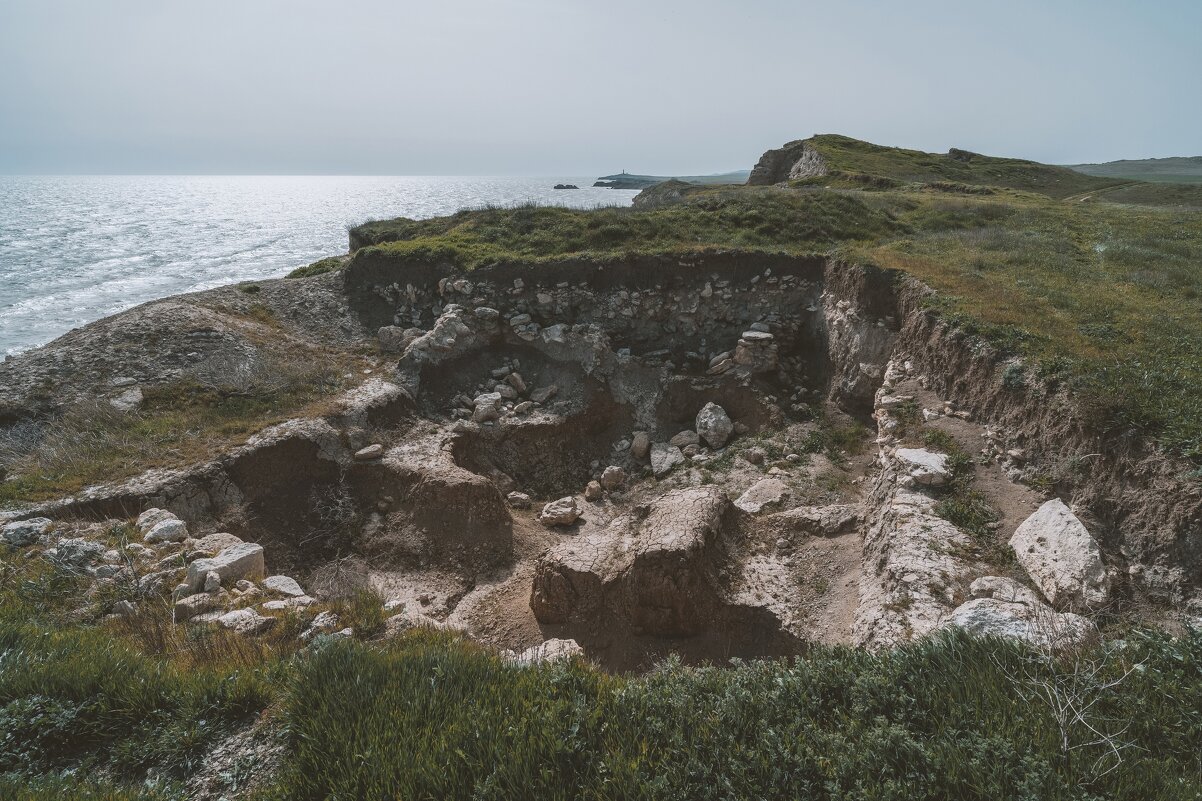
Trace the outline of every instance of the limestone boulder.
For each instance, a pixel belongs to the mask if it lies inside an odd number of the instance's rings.
[[[1057,608],[1093,608],[1105,603],[1109,594],[1109,578],[1098,544],[1082,523],[1059,498],[1045,503],[1019,526],[1009,541],[1020,563],[1050,603]]]
[[[520,665],[534,665],[547,662],[561,661],[583,656],[583,648],[573,639],[553,638],[525,650],[510,657],[511,661]]]
[[[685,457],[681,449],[668,443],[658,442],[650,445],[650,459],[653,474],[658,478],[666,475],[679,465],[685,463]]]
[[[7,523],[0,531],[5,542],[14,547],[22,547],[30,545],[36,542],[38,537],[48,531],[52,523],[50,519],[41,517]]]
[[[188,528],[184,521],[173,517],[159,521],[144,536],[144,542],[148,544],[155,544],[181,542],[188,538]]]
[[[944,626],[960,628],[974,635],[1000,637],[1019,640],[1045,650],[1059,650],[1083,644],[1094,635],[1095,629],[1088,619],[1073,613],[1058,613],[1041,600],[1036,593],[1012,580],[1001,577],[982,577],[973,582],[969,591],[974,597],[954,610]]]
[[[260,545],[252,543],[242,543],[222,549],[215,557],[198,559],[188,565],[185,583],[191,593],[201,591],[208,573],[213,572],[219,576],[222,584],[230,584],[242,579],[255,580],[263,577],[265,571],[264,550]]]
[[[904,474],[916,484],[924,486],[941,486],[946,484],[951,477],[947,462],[947,455],[924,449],[898,448],[894,457],[900,462]]]

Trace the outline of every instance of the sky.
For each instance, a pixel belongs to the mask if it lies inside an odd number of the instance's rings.
[[[204,173],[488,175],[597,175],[620,170],[657,174],[698,174],[750,167],[764,150],[815,133],[840,133],[879,143],[944,153],[950,147],[1057,163],[1202,154],[1202,0],[956,0],[420,0],[0,0],[0,173]]]

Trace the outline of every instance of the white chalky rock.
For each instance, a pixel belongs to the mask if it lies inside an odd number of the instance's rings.
[[[780,502],[787,496],[789,491],[787,485],[778,478],[764,478],[753,485],[747,490],[734,502],[735,506],[744,511],[753,514],[758,513],[766,507]]]
[[[224,549],[214,557],[197,559],[188,565],[185,582],[190,592],[198,592],[203,586],[208,572],[215,572],[220,576],[222,583],[227,584],[243,579],[253,580],[262,577],[265,570],[264,551],[261,545],[250,543],[241,543]]]
[[[1009,541],[1019,561],[1050,603],[1058,607],[1095,607],[1105,602],[1109,591],[1109,579],[1098,544],[1081,522],[1059,498],[1045,503],[1018,527]]]
[[[946,484],[950,477],[950,473],[947,466],[947,455],[923,449],[900,448],[896,452],[896,457],[901,461],[904,472],[918,484],[926,486],[940,486]]]
[[[187,525],[181,520],[171,517],[156,524],[144,535],[144,542],[151,544],[170,542],[181,542],[188,537]]]
[[[678,465],[684,463],[685,457],[681,449],[668,443],[657,442],[652,444],[650,448],[650,458],[652,470],[656,477],[661,477],[665,475]]]
[[[163,521],[177,519],[176,515],[166,510],[158,508],[151,508],[141,513],[137,519],[136,524],[136,528],[144,535],[150,531],[157,525]]]
[[[244,608],[229,612],[217,618],[217,623],[227,629],[243,635],[255,635],[263,633],[272,627],[275,622],[274,618],[264,616],[249,608]]]
[[[282,575],[276,575],[265,578],[261,583],[264,589],[283,595],[294,597],[305,596],[305,592],[299,583],[294,579],[288,576]]]
[[[573,639],[567,639],[553,638],[531,647],[512,657],[513,662],[523,665],[529,665],[570,659],[577,656],[583,656],[583,648]]]
[[[16,547],[23,547],[34,543],[38,537],[47,531],[53,522],[49,519],[41,517],[7,523],[2,530],[3,539],[10,545]]]
[[[575,498],[568,496],[546,504],[537,519],[546,526],[568,526],[575,522],[581,513]]]

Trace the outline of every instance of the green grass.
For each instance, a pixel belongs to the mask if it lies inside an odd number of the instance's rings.
[[[323,274],[337,270],[341,268],[345,260],[340,257],[326,257],[305,266],[297,268],[290,272],[286,277],[292,279],[309,277]]]
[[[954,150],[946,154],[939,154],[877,145],[845,136],[828,134],[815,136],[807,140],[822,156],[830,170],[846,174],[880,177],[896,181],[921,183],[942,182],[999,187],[1035,192],[1056,198],[1060,198],[1120,183],[1121,179],[1093,177],[1068,168],[1019,159],[994,157]]]
[[[0,547],[6,567],[0,587],[0,791],[19,792],[18,798],[181,799],[180,788],[206,751],[227,734],[258,720],[270,719],[286,738],[282,764],[255,801],[301,801],[332,798],[615,799],[1082,799],[1196,799],[1202,791],[1202,633],[1173,640],[1161,634],[1131,632],[1123,648],[1099,648],[1053,662],[1014,643],[947,635],[879,653],[816,646],[802,659],[694,668],[669,660],[644,676],[609,676],[580,661],[520,668],[484,647],[444,632],[418,630],[381,644],[328,638],[297,652],[294,634],[260,645],[232,635],[184,631],[165,647],[154,647],[119,628],[64,622],[79,586],[49,585],[47,576]],[[1051,683],[1093,703],[1086,723],[1059,728],[1041,693]],[[1096,743],[1091,728],[1119,734],[1122,762]],[[159,793],[142,789],[149,769],[159,777]],[[1097,669],[1093,679],[1078,669],[1081,664]],[[221,647],[205,646],[205,637],[218,637]]]
[[[676,253],[719,246],[755,250],[811,252],[828,248],[839,242],[876,239],[902,232],[897,223],[886,214],[870,208],[855,197],[809,193],[782,194],[771,190],[706,189],[690,196],[690,202],[647,211],[611,208],[588,211],[536,206],[461,212],[452,216],[419,221],[404,219],[369,223],[352,230],[352,239],[366,247],[353,258],[389,257],[401,260],[441,261],[467,269],[505,261],[531,262],[590,256],[620,256],[629,253]]]
[[[272,362],[263,373],[232,382],[206,385],[185,381],[144,390],[144,405],[135,413],[119,412],[104,402],[73,406],[62,417],[17,431],[0,432],[0,462],[14,477],[0,484],[0,505],[54,499],[97,483],[125,478],[154,467],[178,467],[209,458],[265,427],[304,413],[321,413],[325,400],[344,387],[332,365],[310,355],[309,361]]]
[[[642,678],[606,677],[579,663],[519,669],[469,643],[419,632],[380,650],[348,643],[331,644],[300,664],[282,712],[294,751],[274,797],[300,800],[334,798],[621,799],[1080,799],[1193,799],[1202,789],[1196,745],[1202,735],[1202,638],[1131,637],[1127,650],[1095,655],[1104,677],[1118,678],[1134,663],[1143,666],[1113,689],[1100,692],[1089,723],[1109,732],[1130,721],[1125,737],[1135,744],[1113,771],[1102,773],[1112,763],[1084,726],[1069,727],[1070,751],[1062,750],[1049,709],[1032,693],[1053,676],[1074,681],[1069,666],[1038,661],[1012,644],[949,636],[878,654],[848,649],[816,648],[803,660],[755,663],[729,668],[686,668],[670,661]]]

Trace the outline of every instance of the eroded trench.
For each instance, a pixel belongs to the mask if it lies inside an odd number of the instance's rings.
[[[579,264],[479,271],[468,278],[415,272],[412,283],[383,283],[368,265],[346,279],[359,313],[372,323],[412,329],[385,386],[399,391],[325,419],[285,428],[225,456],[217,467],[174,490],[176,496],[138,504],[188,505],[190,517],[265,546],[270,571],[297,575],[317,594],[337,595],[369,583],[402,603],[411,618],[464,628],[474,636],[517,651],[549,638],[572,638],[594,660],[611,670],[639,670],[672,652],[691,664],[802,653],[813,634],[803,617],[826,609],[807,585],[805,535],[756,517],[731,502],[768,469],[734,455],[791,429],[796,440],[825,423],[817,418],[849,412],[866,423],[896,321],[888,317],[887,282],[864,282],[835,298],[826,291],[826,263],[811,259],[718,255],[691,263]],[[698,413],[710,403],[719,406],[735,427],[728,442],[708,442],[696,434]],[[537,518],[544,503],[573,496],[581,513],[570,525],[544,526]],[[796,470],[774,453],[790,493],[805,494],[816,473]],[[591,498],[582,497],[608,467],[622,470],[625,478]],[[858,563],[859,539],[853,533],[840,542],[848,563]],[[383,458],[359,461],[352,454],[371,442],[383,445]],[[478,414],[479,399],[500,394],[490,414]]]
[[[896,275],[805,258],[713,253],[683,263],[666,259],[488,268],[467,275],[424,267],[406,273],[365,259],[348,271],[346,289],[363,319],[404,337],[394,371],[340,413],[271,433],[156,495],[104,501],[134,510],[158,504],[265,546],[270,570],[302,576],[321,594],[372,583],[410,620],[462,628],[475,638],[517,651],[551,638],[572,638],[603,668],[641,670],[671,652],[691,663],[798,654],[811,642],[852,642],[866,524],[851,510],[863,504],[873,456],[858,457],[853,442],[840,457],[802,444],[838,425],[853,431],[868,452],[875,433],[874,404],[897,345],[903,316]],[[728,443],[698,437],[698,413],[709,404],[719,405],[734,424]],[[538,518],[544,503],[574,497],[580,515],[568,525],[544,525]],[[766,479],[782,498],[744,501]],[[382,457],[359,461],[353,454],[373,442],[382,445]],[[622,479],[597,486],[607,468],[621,470]],[[964,376],[943,376],[941,389],[949,393]],[[933,363],[947,355],[917,351],[911,351]],[[825,531],[813,521],[839,520]]]
[[[311,431],[231,457],[224,471],[241,498],[221,515],[223,527],[265,545],[272,568],[325,580],[334,565],[422,602],[416,612],[460,626],[516,650],[550,637],[570,637],[609,670],[637,670],[672,652],[693,663],[801,653],[808,639],[787,613],[788,598],[762,605],[752,555],[780,549],[780,527],[765,527],[732,504],[724,485],[729,469],[750,466],[733,452],[789,427],[805,427],[839,404],[864,418],[874,386],[849,377],[831,361],[829,318],[821,262],[773,257],[680,265],[623,267],[572,281],[536,282],[524,271],[526,287],[518,292],[510,275],[473,274],[465,286],[443,278],[425,284],[357,286],[363,316],[418,329],[398,359],[395,381],[407,392],[390,413],[359,421],[330,420],[337,447],[316,445]],[[693,434],[699,410],[717,403],[737,427],[729,446],[715,447]],[[536,519],[543,503],[575,496],[582,513],[570,526],[545,527]],[[620,468],[627,478],[590,501],[581,494],[607,468]],[[476,399],[504,388],[494,419],[478,419]],[[359,463],[347,455],[370,441],[385,445],[384,458]],[[668,470],[637,447],[641,437],[656,451],[672,448]],[[880,349],[877,323],[854,347]],[[529,496],[531,508],[511,507],[510,492]],[[791,566],[777,560],[778,577],[787,591]]]

